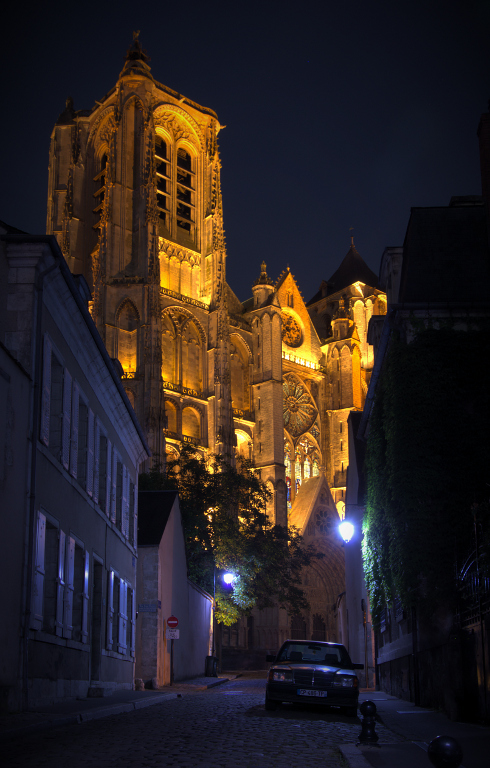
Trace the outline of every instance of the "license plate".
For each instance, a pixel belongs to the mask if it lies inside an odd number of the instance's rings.
[[[304,689],[298,689],[297,691],[297,695],[301,696],[320,697],[327,697],[327,692],[323,691],[312,690]]]

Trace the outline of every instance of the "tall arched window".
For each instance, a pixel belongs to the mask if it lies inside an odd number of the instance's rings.
[[[197,411],[190,407],[185,407],[182,412],[182,434],[198,441],[200,440],[201,433],[200,426],[200,417]]]
[[[169,400],[165,400],[165,408],[167,420],[167,428],[169,432],[176,434],[178,429],[177,424],[177,409],[176,404]]]
[[[139,315],[133,303],[129,300],[125,300],[121,305],[117,314],[118,342],[117,356],[121,364],[126,375],[134,375],[137,368],[137,334],[139,322]]]
[[[297,451],[295,457],[295,489],[296,493],[297,493],[301,484],[302,479],[301,464],[301,455],[299,451]]]
[[[93,198],[94,196],[94,205],[93,212],[96,217],[96,221],[94,225],[94,229],[100,228],[101,223],[101,219],[105,197],[106,191],[106,181],[108,158],[107,153],[104,153],[101,158],[100,163],[100,168],[94,177],[94,184],[95,188]]]
[[[288,442],[285,445],[285,462],[286,472],[287,500],[287,508],[289,512],[292,504],[291,493],[291,481],[292,473],[291,452],[291,448]]]
[[[170,187],[171,181],[169,155],[167,144],[163,138],[157,134],[155,138],[155,160],[157,179],[157,202],[160,224],[168,230],[170,229],[169,221],[170,205]]]
[[[195,222],[195,173],[193,168],[192,157],[183,147],[179,147],[177,151],[177,169],[176,208],[177,226],[189,235],[193,235],[193,225]]]

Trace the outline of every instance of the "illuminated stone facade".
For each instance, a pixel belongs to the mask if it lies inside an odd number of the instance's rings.
[[[318,511],[342,516],[348,460],[346,423],[349,411],[361,409],[372,365],[372,350],[365,337],[370,315],[385,312],[384,295],[376,286],[376,279],[352,246],[338,271],[307,306],[289,269],[274,283],[263,264],[249,300],[241,302],[227,284],[217,137],[221,126],[215,113],[154,80],[145,55],[136,38],[115,87],[89,111],[75,111],[69,100],[53,131],[50,156],[48,233],[55,234],[72,271],[84,274],[94,294],[90,310],[112,358],[118,358],[124,371],[124,386],[156,456],[178,450],[182,442],[192,442],[205,453],[238,453],[253,459],[273,495],[268,512],[272,521],[285,525],[289,517],[320,544],[330,537],[329,556],[340,547],[334,527],[312,524]],[[256,616],[252,644],[272,648],[292,631],[284,612],[271,609]],[[332,637],[331,599],[315,600],[316,609],[305,631],[311,635],[315,618],[318,637],[323,623]],[[335,576],[328,593],[343,592],[343,552],[335,553]],[[319,493],[316,503],[310,505],[313,485]],[[317,585],[320,575],[305,577]]]

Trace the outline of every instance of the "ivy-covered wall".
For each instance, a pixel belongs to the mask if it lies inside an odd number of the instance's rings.
[[[474,546],[473,512],[477,509],[483,532],[488,531],[488,500],[490,496],[490,384],[489,380],[490,336],[487,326],[471,331],[457,331],[450,328],[420,330],[409,345],[393,333],[379,381],[371,417],[366,458],[367,492],[363,547],[364,566],[374,619],[379,618],[380,610],[398,594],[406,608],[415,603],[421,611],[429,612],[438,606],[454,607],[457,597],[457,569]]]

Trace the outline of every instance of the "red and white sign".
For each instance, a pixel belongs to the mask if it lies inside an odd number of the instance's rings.
[[[167,625],[170,629],[174,629],[177,628],[178,624],[178,619],[174,616],[170,616],[167,620]]]

